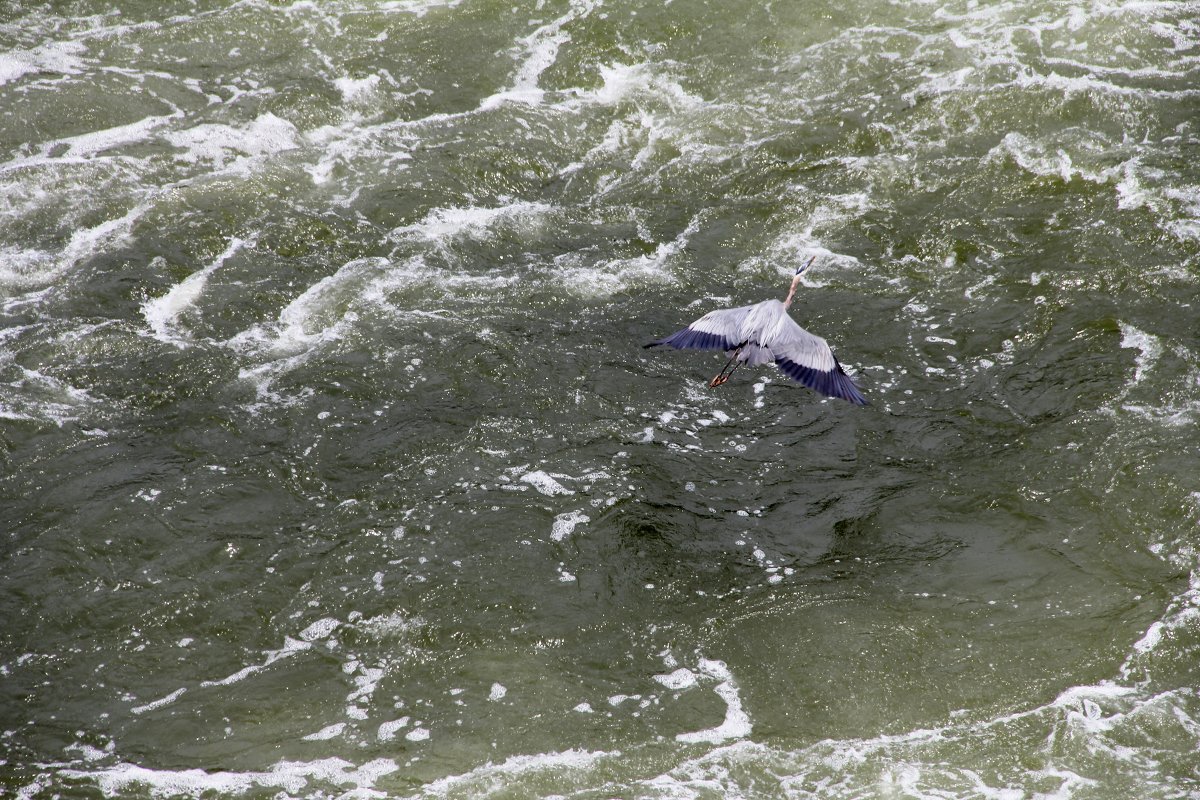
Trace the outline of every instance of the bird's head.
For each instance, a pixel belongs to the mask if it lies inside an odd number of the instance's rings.
[[[810,266],[814,263],[816,257],[815,255],[797,269],[794,276],[787,296],[784,302],[785,307],[789,308],[796,290],[799,285],[802,274],[808,270]]]

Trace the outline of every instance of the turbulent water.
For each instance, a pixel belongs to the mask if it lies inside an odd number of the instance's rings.
[[[778,798],[1196,798],[1200,783],[1200,3],[1087,0],[770,2],[564,0],[8,0],[0,11],[0,796],[10,797]],[[791,313],[830,343],[872,404],[826,400],[768,367],[744,368],[710,391],[722,355],[641,349],[711,309],[782,297],[797,266],[815,256]]]

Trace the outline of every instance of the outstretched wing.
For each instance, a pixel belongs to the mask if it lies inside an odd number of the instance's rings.
[[[745,341],[742,334],[743,324],[749,312],[755,306],[746,306],[737,308],[715,310],[696,320],[686,327],[664,338],[645,344],[646,348],[665,345],[680,349],[721,350],[734,350]]]
[[[827,396],[843,399],[859,405],[865,405],[867,401],[853,381],[845,372],[824,339],[807,331],[794,322],[790,317],[784,316],[769,345],[775,356],[775,361],[780,370],[793,379]]]

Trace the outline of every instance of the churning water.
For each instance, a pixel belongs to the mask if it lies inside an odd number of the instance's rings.
[[[9,0],[0,7],[0,788],[4,797],[1181,798],[1200,796],[1200,7],[1192,1],[1002,0],[727,2],[695,0]],[[825,400],[768,368],[744,369],[717,391],[705,387],[721,355],[641,350],[710,309],[782,297],[795,266],[816,255],[792,314],[830,342],[872,405]]]

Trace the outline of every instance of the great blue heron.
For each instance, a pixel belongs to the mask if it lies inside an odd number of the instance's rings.
[[[840,398],[862,406],[868,403],[853,381],[844,371],[825,340],[805,330],[792,320],[788,312],[802,275],[815,260],[815,256],[797,270],[785,301],[767,300],[753,305],[712,311],[670,336],[645,344],[646,348],[665,345],[680,349],[723,350],[731,354],[725,366],[708,384],[714,388],[726,382],[740,364],[758,365],[772,361],[789,377],[827,396]]]

